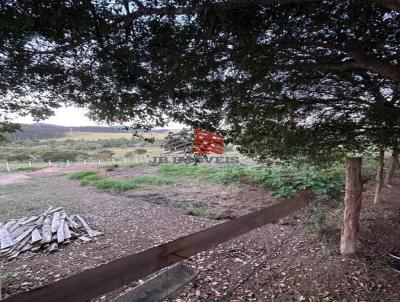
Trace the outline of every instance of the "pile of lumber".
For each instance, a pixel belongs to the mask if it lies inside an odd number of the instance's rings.
[[[22,253],[28,251],[34,252],[45,251],[52,253],[58,250],[59,246],[69,244],[71,240],[78,239],[86,242],[91,240],[90,238],[103,234],[92,229],[82,216],[78,215],[69,216],[62,208],[54,208],[51,207],[39,216],[24,217],[20,219],[12,219],[4,224],[0,223],[0,257],[12,260]]]

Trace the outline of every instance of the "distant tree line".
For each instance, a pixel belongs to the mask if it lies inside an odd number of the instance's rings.
[[[37,123],[33,124],[22,124],[20,131],[10,132],[5,135],[11,140],[14,141],[29,140],[33,140],[54,139],[64,137],[69,133],[78,132],[85,132],[108,133],[120,133],[127,132],[126,128],[122,126],[90,126],[68,127],[49,124],[41,123]],[[167,130],[161,129],[156,130],[151,131],[155,133],[166,131]]]

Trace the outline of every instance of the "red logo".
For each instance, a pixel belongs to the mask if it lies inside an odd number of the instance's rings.
[[[196,154],[212,154],[210,153],[219,154],[223,154],[224,141],[224,137],[211,132],[209,132],[199,129],[194,129],[194,133],[193,152]]]

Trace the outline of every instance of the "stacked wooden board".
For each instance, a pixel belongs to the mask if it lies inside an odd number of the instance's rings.
[[[78,239],[86,242],[92,240],[89,239],[103,234],[92,229],[82,216],[78,215],[69,216],[62,208],[50,208],[43,213],[37,216],[24,217],[20,219],[12,219],[4,224],[0,223],[0,257],[6,258],[11,260],[16,258],[22,253],[28,251],[34,252],[45,251],[52,253],[58,250],[61,245],[69,244],[71,240]]]

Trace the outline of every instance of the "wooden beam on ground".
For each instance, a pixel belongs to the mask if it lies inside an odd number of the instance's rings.
[[[193,280],[197,274],[193,269],[181,263],[178,264],[166,270],[140,285],[113,300],[112,302],[158,302],[163,300]]]
[[[163,268],[179,262],[200,252],[207,250],[250,231],[270,223],[274,222],[299,210],[307,205],[311,199],[309,192],[302,192],[293,198],[223,223],[218,224],[212,227],[129,256],[121,258],[39,288],[33,289],[28,292],[12,296],[3,301],[8,302],[26,302],[30,301],[53,302],[80,302],[87,301],[93,298],[114,290],[146,276]]]

